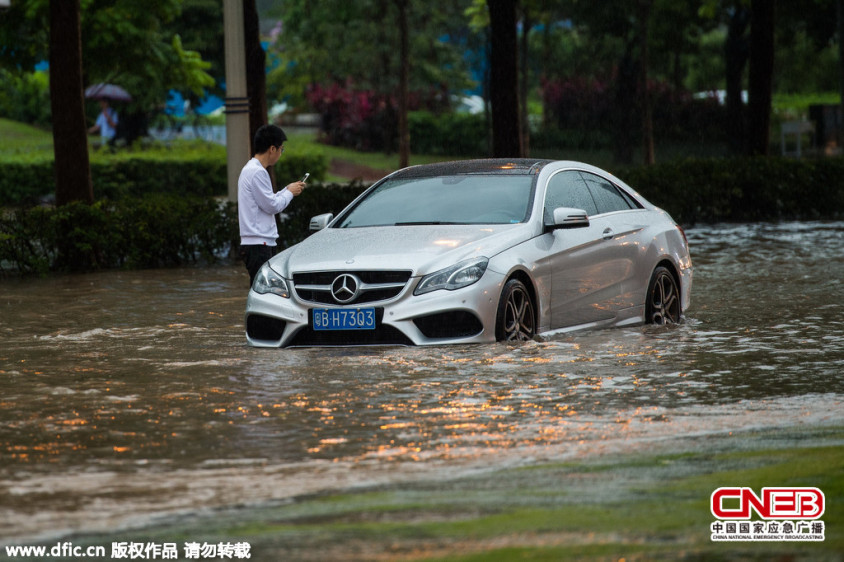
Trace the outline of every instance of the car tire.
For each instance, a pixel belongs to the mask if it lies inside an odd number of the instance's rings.
[[[674,276],[665,266],[658,266],[652,274],[648,289],[646,302],[645,321],[648,324],[662,325],[679,323],[681,318],[680,292]]]
[[[496,319],[496,340],[509,342],[514,341],[524,341],[531,340],[536,334],[536,316],[533,300],[526,286],[519,279],[510,279],[504,286],[499,302]]]

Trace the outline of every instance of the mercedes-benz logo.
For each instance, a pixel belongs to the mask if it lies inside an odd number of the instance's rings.
[[[358,296],[361,284],[360,279],[352,274],[340,274],[333,282],[331,286],[331,291],[335,301],[341,304],[346,304],[352,302]]]

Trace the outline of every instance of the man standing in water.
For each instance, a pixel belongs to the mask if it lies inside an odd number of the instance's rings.
[[[260,267],[274,255],[278,233],[274,215],[285,209],[296,195],[301,194],[306,184],[300,181],[289,184],[278,193],[273,192],[271,180],[267,168],[275,165],[284,150],[284,142],[288,139],[282,129],[274,125],[264,125],[257,130],[253,142],[254,156],[242,169],[238,182],[238,212],[241,241],[240,253],[250,277],[250,287]]]

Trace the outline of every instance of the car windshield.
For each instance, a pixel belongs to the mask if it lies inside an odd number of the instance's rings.
[[[509,224],[523,222],[528,217],[533,175],[455,175],[424,178],[414,178],[387,180],[376,188],[341,218],[336,227],[340,228],[397,225],[458,224]]]

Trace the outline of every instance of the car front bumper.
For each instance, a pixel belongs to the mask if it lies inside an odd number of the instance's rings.
[[[448,343],[478,343],[495,341],[495,327],[497,306],[505,276],[488,269],[477,283],[452,291],[443,289],[417,296],[412,294],[420,278],[411,278],[399,295],[392,299],[363,305],[333,306],[301,300],[293,290],[289,298],[271,294],[260,294],[251,290],[248,296],[245,316],[246,334],[249,345],[256,347],[383,345],[434,345]],[[325,309],[352,310],[371,307],[376,309],[376,330],[314,330],[312,322],[312,309]]]

